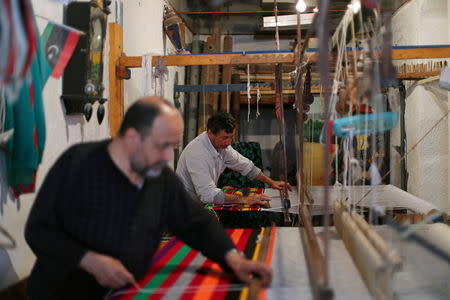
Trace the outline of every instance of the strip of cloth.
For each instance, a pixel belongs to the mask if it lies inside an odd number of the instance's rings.
[[[210,211],[220,211],[224,210],[235,211],[259,211],[260,207],[257,205],[253,205],[231,204],[221,204],[207,203],[203,206]],[[265,190],[262,188],[243,188],[223,187],[222,190],[225,194],[234,194],[244,196],[250,196],[258,194],[262,194]]]
[[[142,300],[170,299],[193,300],[201,299],[210,300],[222,299],[224,300],[240,298],[245,285],[237,280],[233,275],[226,273],[215,263],[206,258],[197,251],[192,249],[176,238],[172,238],[164,247],[160,248],[153,258],[150,269],[144,278],[137,283],[139,287],[134,287],[114,293],[109,299],[120,300]],[[260,242],[263,229],[252,229],[229,229],[227,232],[235,244],[238,250],[243,252],[247,257],[252,258]],[[265,263],[270,264],[273,249],[275,230],[272,230],[271,236],[266,237],[270,240]],[[265,299],[265,293],[262,289],[258,298]]]

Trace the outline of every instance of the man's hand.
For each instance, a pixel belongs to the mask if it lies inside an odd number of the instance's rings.
[[[262,283],[265,287],[269,285],[272,279],[272,271],[270,267],[259,262],[249,260],[240,255],[237,251],[232,251],[225,256],[225,260],[228,265],[233,271],[236,276],[242,281],[246,283],[251,283],[253,274],[257,274],[260,278]]]
[[[265,175],[262,171],[254,178],[265,183],[274,189],[283,190],[285,183],[284,185],[284,181],[276,181]],[[290,184],[288,182],[287,185],[287,189],[292,192],[292,188]]]
[[[269,201],[271,201],[271,198],[268,196],[264,194],[256,194],[258,195],[246,196],[248,197],[243,197],[243,200],[244,204],[253,205],[259,205],[267,208],[271,208],[270,207]]]
[[[279,190],[283,190],[285,185],[285,182],[283,181],[273,181],[272,179],[271,185],[270,183],[271,188]],[[287,189],[290,191],[292,191],[292,188],[289,182],[287,184]]]
[[[97,281],[101,286],[115,288],[119,288],[123,287],[128,284],[135,284],[136,282],[133,275],[130,273],[120,261],[112,257],[100,254],[92,251],[88,251],[83,257],[80,262],[80,267],[95,277]]]

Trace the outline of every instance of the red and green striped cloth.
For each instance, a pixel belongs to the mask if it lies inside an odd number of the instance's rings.
[[[203,206],[211,211],[220,211],[224,210],[235,211],[259,211],[261,206],[256,205],[228,204],[229,205],[219,204],[208,203]],[[226,194],[236,194],[246,196],[251,196],[257,194],[261,194],[264,192],[264,188],[241,188],[225,187],[221,190]]]
[[[135,287],[117,292],[111,295],[110,300],[138,300],[171,299],[192,300],[196,299],[215,300],[242,299],[247,286],[239,282],[234,276],[224,273],[218,264],[212,262],[197,251],[192,249],[174,237],[154,255],[149,271],[139,283],[139,290]],[[239,250],[244,252],[247,257],[252,258],[260,247],[258,236],[263,232],[264,229],[231,229],[227,232]],[[270,265],[275,237],[276,228],[272,228],[265,264]],[[266,293],[264,288],[259,291],[259,299],[265,299]]]

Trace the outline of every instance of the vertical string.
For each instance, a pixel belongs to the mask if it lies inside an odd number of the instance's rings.
[[[0,132],[1,134],[4,130],[5,116],[5,110],[6,112],[5,105],[5,100],[6,102],[4,95],[4,87],[1,87],[0,90]]]
[[[250,66],[251,65],[247,64],[247,89],[248,107],[248,116],[247,120],[249,123],[250,115],[250,101],[251,97],[250,92],[251,89],[250,84]]]
[[[203,90],[202,95],[203,93],[203,124],[206,129],[206,109],[205,92],[205,85],[203,85],[202,90]]]
[[[227,108],[226,110],[228,114],[230,111],[230,106],[229,91],[229,84],[227,83],[226,98],[227,104]]]
[[[260,116],[259,109],[259,104],[261,97],[261,95],[259,87],[259,83],[257,83],[257,94],[256,98],[257,106],[256,115],[256,119]]]
[[[259,83],[258,81],[256,71],[255,74],[255,78],[257,91],[256,100],[257,107],[255,116],[257,120],[260,115],[259,110],[259,103],[261,96],[260,90],[259,87]]]
[[[279,37],[278,20],[278,11],[277,2],[278,1],[274,0],[274,9],[275,23],[275,27],[276,31],[275,31],[276,49],[277,51],[280,50],[279,41]]]
[[[338,162],[339,158],[339,147],[337,139],[337,136],[334,137],[335,145],[338,145],[338,147],[335,147],[336,154],[335,155],[335,185],[339,185],[340,184],[338,180],[339,174],[339,166]],[[342,149],[341,150],[342,152]]]

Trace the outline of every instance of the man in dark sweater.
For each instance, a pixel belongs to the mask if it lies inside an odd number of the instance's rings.
[[[217,262],[227,271],[231,270],[241,281],[250,282],[250,273],[258,273],[265,285],[270,284],[272,273],[268,266],[246,259],[236,251],[232,242],[219,223],[185,192],[183,185],[166,163],[173,159],[173,149],[183,133],[183,122],[177,110],[165,100],[154,96],[139,100],[130,107],[125,116],[118,136],[111,140],[74,145],[65,151],[48,173],[35,201],[26,226],[25,237],[37,258],[29,280],[28,292],[31,300],[40,299],[103,299],[109,290],[134,284],[145,275],[152,257],[157,249],[164,227],[191,247],[200,250],[205,256]]]

